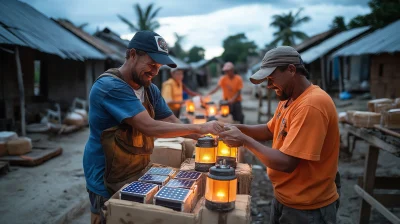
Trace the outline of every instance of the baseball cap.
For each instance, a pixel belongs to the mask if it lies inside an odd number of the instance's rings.
[[[235,69],[234,68],[234,64],[231,62],[226,62],[223,67],[222,70],[223,71],[227,71]]]
[[[168,46],[166,42],[163,37],[156,33],[152,31],[138,31],[131,40],[128,45],[128,49],[134,48],[138,50],[141,50],[145,52],[155,61],[160,64],[166,65],[172,68],[174,68],[177,66],[175,62],[172,61],[168,54]]]
[[[297,65],[302,65],[303,63],[300,55],[293,47],[287,46],[280,46],[275,48],[268,51],[265,55],[261,63],[261,67],[259,71],[258,71],[250,77],[250,81],[254,84],[259,84],[266,80],[267,77],[273,73],[275,69],[279,66],[285,66],[290,64]]]

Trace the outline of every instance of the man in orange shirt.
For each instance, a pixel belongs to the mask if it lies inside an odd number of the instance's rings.
[[[241,99],[242,101],[241,94],[241,90],[243,87],[243,83],[242,79],[239,75],[234,73],[234,66],[232,62],[226,62],[223,67],[224,76],[221,77],[219,81],[217,86],[211,91],[210,91],[208,95],[212,95],[221,88],[223,92],[223,99],[229,102],[230,110],[230,114],[232,114],[233,120],[238,121],[242,124],[244,123],[244,116],[242,110]]]
[[[255,125],[244,125],[230,126],[228,131],[218,134],[229,146],[243,146],[253,152],[267,167],[267,172],[274,188],[274,198],[272,202],[270,223],[336,223],[336,214],[339,204],[339,190],[338,159],[340,138],[336,108],[330,96],[324,91],[307,80],[308,73],[304,66],[299,54],[293,47],[281,46],[267,52],[262,61],[261,69],[249,78],[255,85],[267,80],[269,89],[274,89],[280,101],[273,118],[267,124]],[[257,141],[273,140],[272,148],[265,146]]]

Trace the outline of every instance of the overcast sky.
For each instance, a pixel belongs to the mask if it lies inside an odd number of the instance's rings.
[[[307,15],[311,17],[311,21],[297,28],[310,36],[328,30],[332,19],[336,16],[344,16],[347,22],[356,15],[365,14],[370,11],[367,4],[368,0],[333,0],[329,1],[307,0],[288,0],[274,1],[266,0],[262,1],[256,0],[158,0],[151,1],[105,0],[22,0],[48,16],[54,18],[66,18],[76,24],[89,23],[85,30],[92,34],[96,29],[108,27],[115,32],[120,34],[123,38],[130,39],[133,35],[125,24],[120,21],[116,15],[120,14],[135,22],[137,18],[132,7],[134,3],[139,2],[143,7],[152,2],[162,8],[158,16],[161,27],[156,32],[163,36],[171,47],[175,41],[173,33],[176,32],[181,35],[186,35],[183,46],[186,51],[195,45],[204,47],[206,51],[206,58],[210,59],[215,56],[219,56],[223,51],[222,42],[227,36],[243,32],[261,48],[273,40],[273,34],[276,30],[269,26],[273,15],[291,12],[296,12],[298,8],[303,7],[302,16]]]

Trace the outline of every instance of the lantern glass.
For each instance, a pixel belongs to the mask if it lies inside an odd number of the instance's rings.
[[[219,140],[218,144],[217,155],[217,156],[232,157],[236,158],[237,157],[237,153],[238,149],[237,147],[230,147],[225,144],[222,140]]]
[[[230,112],[229,107],[229,105],[221,105],[220,111],[222,116],[228,116]]]
[[[189,113],[193,114],[195,111],[195,106],[193,101],[190,100],[186,102],[186,112]]]
[[[210,147],[206,148],[200,147],[196,147],[196,151],[195,160],[196,163],[214,163],[216,162],[215,147]]]
[[[237,183],[237,179],[231,180],[216,180],[209,177],[207,177],[206,185],[205,198],[210,201],[217,203],[223,203],[234,202],[236,199]]]
[[[207,122],[205,118],[202,119],[196,118],[193,120],[193,124],[202,124]]]
[[[215,103],[213,102],[208,102],[207,105],[206,110],[208,118],[209,117],[215,116],[217,113],[217,107]]]

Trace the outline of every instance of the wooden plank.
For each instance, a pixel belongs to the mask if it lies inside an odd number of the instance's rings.
[[[26,130],[25,111],[25,96],[24,89],[23,76],[21,67],[21,63],[19,55],[19,49],[16,45],[15,50],[15,58],[17,70],[18,86],[19,91],[20,105],[21,127],[21,131],[23,136],[26,136]]]
[[[375,177],[374,189],[396,189],[400,190],[400,177]],[[358,185],[361,187],[363,187],[363,177],[359,176],[361,177],[358,177]]]
[[[369,148],[365,163],[365,166],[363,180],[364,191],[370,194],[373,194],[374,185],[375,181],[375,176],[377,164],[377,162],[379,154],[379,148],[378,148],[374,146],[370,145]],[[364,200],[362,200],[360,211],[360,218],[359,223],[361,224],[368,223],[370,218],[371,206]]]
[[[344,127],[350,132],[370,144],[388,152],[398,157],[400,157],[400,148],[388,143],[381,139],[368,133],[364,128],[357,128],[352,125],[347,124],[343,123]]]
[[[381,126],[379,125],[374,125],[374,129],[375,128],[385,133],[393,136],[396,137],[400,138],[400,133],[389,129]]]
[[[354,185],[354,188],[356,192],[359,196],[363,198],[364,199],[362,200],[367,202],[378,211],[386,218],[390,221],[395,224],[400,224],[400,219],[392,213],[380,203],[369,194],[360,187],[358,185]],[[368,223],[368,219],[367,222],[361,222],[362,217],[360,217],[360,223]]]
[[[18,156],[6,156],[0,157],[1,162],[2,161],[7,161],[11,164],[9,165],[31,166],[36,166],[41,164],[48,160],[61,154],[62,154],[62,149],[63,148],[59,147],[58,148],[40,149],[34,149],[30,152],[24,155]]]

